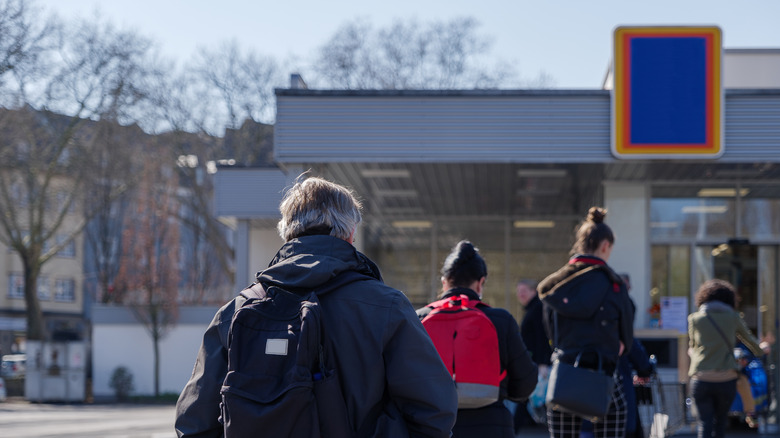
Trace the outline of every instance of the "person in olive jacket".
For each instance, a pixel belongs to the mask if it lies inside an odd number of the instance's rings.
[[[318,291],[326,340],[326,350],[333,354],[351,427],[362,436],[391,437],[401,436],[449,438],[457,414],[457,394],[452,380],[427,333],[415,313],[414,308],[403,293],[384,284],[375,264],[352,246],[354,232],[361,219],[360,204],[349,189],[319,178],[311,177],[296,183],[286,194],[280,206],[282,217],[277,228],[285,243],[265,270],[257,274],[258,283],[280,287],[291,292],[308,292],[326,284],[335,286]],[[227,338],[232,316],[245,300],[239,296],[220,309],[207,329],[190,379],[181,393],[176,408],[175,430],[179,437],[223,437],[223,426],[220,421],[221,387],[227,371]],[[337,279],[343,275],[353,280],[346,284]],[[279,418],[279,421],[295,422],[297,418]]]
[[[597,369],[601,361],[603,373],[614,376],[615,383],[608,414],[603,420],[594,424],[594,435],[603,438],[623,438],[625,434],[626,416],[626,403],[620,373],[615,373],[620,355],[625,353],[633,345],[633,331],[634,309],[625,285],[620,276],[607,265],[615,240],[612,230],[604,221],[606,210],[599,207],[590,207],[587,218],[578,227],[571,257],[566,265],[543,280],[537,288],[544,307],[545,328],[554,348],[551,360],[572,364],[581,352],[580,366]],[[548,406],[548,428],[552,438],[579,438],[583,418]]]
[[[497,332],[501,372],[506,371],[506,375],[500,384],[499,400],[487,406],[479,408],[459,409],[453,433],[454,438],[482,437],[501,438],[514,438],[514,427],[512,415],[504,404],[502,400],[525,401],[533,391],[537,382],[537,367],[532,360],[520,335],[519,327],[513,316],[504,309],[490,307],[481,302],[476,305],[495,326]],[[441,270],[443,291],[440,298],[444,299],[454,296],[466,295],[469,300],[481,300],[483,290],[487,275],[487,264],[472,243],[464,240],[459,242],[447,257]],[[422,321],[433,309],[427,306],[416,311]]]
[[[707,281],[701,285],[695,296],[695,300],[698,310],[688,316],[689,348],[688,353],[691,359],[688,374],[691,379],[691,392],[698,414],[698,437],[724,437],[730,407],[736,396],[736,383],[739,376],[739,367],[735,359],[733,350],[738,339],[759,358],[770,346],[766,343],[760,343],[752,334],[739,314],[735,309],[736,293],[733,286],[725,281],[716,279]]]

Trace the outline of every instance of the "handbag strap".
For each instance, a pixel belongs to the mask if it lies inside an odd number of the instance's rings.
[[[553,309],[553,322],[554,326],[553,341],[553,347],[557,348],[559,344],[558,341],[559,340],[558,333],[558,312]],[[580,271],[575,275],[581,275],[587,272],[597,269],[601,268],[601,265],[594,265],[590,267]],[[609,291],[605,292],[599,305],[600,308],[606,300]]]
[[[711,316],[705,311],[704,313],[707,318],[713,325],[724,341],[727,345],[729,349],[730,349],[734,348],[734,344],[730,342],[724,333],[719,326]]]

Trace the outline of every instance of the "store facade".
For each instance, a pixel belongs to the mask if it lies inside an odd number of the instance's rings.
[[[618,238],[609,264],[630,276],[637,310],[635,328],[652,343],[653,334],[680,342],[666,359],[672,365],[684,357],[684,315],[693,310],[693,294],[704,279],[726,278],[740,289],[739,308],[754,333],[777,335],[780,258],[780,82],[750,86],[758,81],[744,64],[777,65],[774,78],[780,77],[780,51],[742,51],[725,52],[724,152],[715,159],[617,159],[610,149],[611,103],[609,90],[552,90],[346,91],[294,88],[277,90],[277,117],[274,146],[278,169],[220,169],[217,175],[217,214],[233,221],[237,230],[237,283],[248,283],[268,262],[282,242],[274,232],[282,190],[304,171],[350,186],[364,202],[365,216],[356,245],[378,263],[387,283],[404,291],[416,306],[430,301],[440,290],[438,269],[452,246],[461,239],[470,239],[487,258],[489,272],[485,300],[520,317],[523,313],[514,294],[518,279],[541,279],[566,262],[573,239],[573,230],[593,204],[609,208],[607,220]],[[769,363],[778,363],[777,347]]]

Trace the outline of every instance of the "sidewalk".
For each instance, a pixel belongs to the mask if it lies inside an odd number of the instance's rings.
[[[726,432],[726,438],[762,438],[777,437],[777,434],[759,434],[756,429],[730,427]],[[549,438],[550,436],[546,428],[542,426],[538,425],[536,426],[529,426],[522,428],[516,436],[518,438]],[[693,438],[697,437],[695,425],[680,430],[669,436],[676,438]]]

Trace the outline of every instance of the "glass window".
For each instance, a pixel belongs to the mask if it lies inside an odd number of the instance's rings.
[[[17,298],[24,299],[24,279],[22,274],[18,273],[13,273],[9,275],[9,279],[8,298]]]
[[[649,314],[651,327],[656,328],[664,327],[661,318],[661,299],[665,297],[690,297],[690,251],[688,246],[682,245],[655,245],[651,247],[652,271],[650,297],[650,307],[646,310]]]
[[[760,246],[758,250],[759,300],[759,325],[757,334],[759,338],[771,334],[776,337],[777,335],[775,326],[775,322],[777,317],[777,266],[778,262],[777,251],[777,247]]]
[[[381,238],[375,242],[376,247],[369,242],[365,248],[366,255],[379,265],[384,282],[391,287],[398,289],[405,293],[415,307],[420,307],[430,302],[432,297],[436,295],[436,286],[432,279],[433,272],[431,266],[431,229],[432,223],[427,221],[396,221],[381,229]]]
[[[725,198],[653,198],[650,205],[650,237],[655,240],[677,238],[689,238],[702,239],[707,238],[726,239],[735,235],[735,203],[733,199]]]
[[[744,199],[742,202],[742,208],[741,218],[743,235],[753,240],[776,240],[780,238],[780,222],[776,218],[780,217],[780,200],[774,199]]]
[[[37,283],[37,295],[40,300],[50,300],[50,289],[49,280],[47,276],[39,276]]]
[[[62,302],[71,302],[75,301],[75,279],[56,279],[55,282],[55,291],[54,300]]]
[[[58,256],[71,258],[75,257],[75,242],[72,238],[57,254]],[[65,241],[69,236],[65,235],[56,235],[56,242],[58,245]]]

